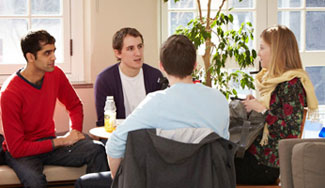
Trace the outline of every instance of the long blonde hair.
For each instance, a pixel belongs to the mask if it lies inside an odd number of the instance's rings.
[[[301,60],[298,46],[297,41],[292,31],[285,26],[279,25],[271,27],[266,29],[261,33],[260,37],[270,46],[271,52],[270,65],[267,76],[268,78],[272,78],[280,76],[285,72],[289,70],[299,69],[303,69],[302,62]]]

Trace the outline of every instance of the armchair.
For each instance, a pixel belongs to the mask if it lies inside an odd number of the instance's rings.
[[[320,188],[325,186],[325,147],[325,139],[284,139],[279,142],[280,171],[281,181],[281,188]]]

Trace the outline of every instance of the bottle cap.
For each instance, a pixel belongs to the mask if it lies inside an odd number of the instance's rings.
[[[114,96],[107,96],[106,100],[114,100]]]

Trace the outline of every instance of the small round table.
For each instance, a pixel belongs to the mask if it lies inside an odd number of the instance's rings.
[[[90,135],[96,138],[97,141],[99,138],[104,139],[109,139],[112,134],[113,133],[109,133],[106,131],[105,130],[104,126],[99,126],[101,127],[96,127],[89,130]],[[116,122],[117,126],[118,126],[125,120],[123,119],[117,119]]]
[[[102,127],[96,127],[89,130],[89,133],[93,136],[97,138],[108,139],[109,139],[109,137],[113,134],[106,131],[105,130],[104,126],[100,126]]]

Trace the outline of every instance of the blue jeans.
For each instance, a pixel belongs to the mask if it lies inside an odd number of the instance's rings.
[[[86,173],[98,172],[107,171],[108,167],[107,158],[104,146],[101,142],[92,140],[87,137],[85,139],[80,141],[71,146],[61,147],[54,150],[50,152],[33,156],[24,157],[15,159],[11,156],[9,152],[5,152],[6,159],[6,163],[14,170],[24,187],[47,187],[47,183],[45,175],[43,173],[43,169],[44,165],[55,165],[77,167],[87,164],[87,168]]]
[[[110,188],[112,183],[111,172],[107,171],[106,172],[94,173],[84,175],[78,179],[77,180],[75,183],[75,188],[94,188],[92,187],[101,188]]]

